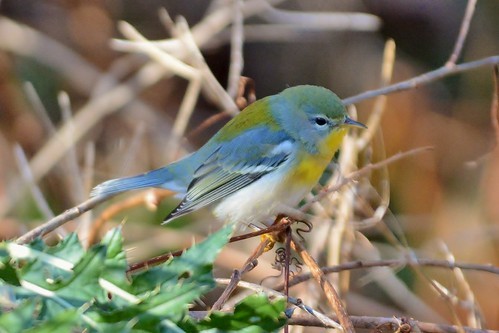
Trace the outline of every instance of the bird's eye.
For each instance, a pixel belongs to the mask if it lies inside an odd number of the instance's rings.
[[[315,119],[315,123],[320,126],[323,126],[327,124],[327,120],[325,118],[321,117],[316,117]]]

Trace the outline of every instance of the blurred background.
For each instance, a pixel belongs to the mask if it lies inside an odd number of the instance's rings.
[[[198,98],[178,154],[167,148],[173,124],[189,83],[179,76],[158,74],[158,69],[143,70],[149,58],[138,53],[122,52],[125,44],[111,43],[112,38],[124,38],[118,29],[118,22],[124,19],[150,40],[163,40],[172,37],[158,15],[159,8],[165,8],[173,20],[182,15],[201,39],[199,46],[209,68],[223,87],[227,87],[231,57],[231,21],[214,34],[217,19],[195,31],[197,25],[221,8],[232,8],[232,1],[126,1],[2,0],[0,8],[0,238],[11,239],[86,199],[91,188],[102,181],[157,168],[200,146],[230,118],[224,117],[199,131],[192,132],[208,118],[224,110],[206,92]],[[401,230],[409,245],[425,257],[445,259],[444,243],[457,261],[499,265],[499,156],[490,119],[493,87],[493,68],[489,66],[456,75],[407,91],[389,95],[381,127],[386,156],[417,147],[434,146],[434,151],[413,156],[390,165],[390,208],[387,219]],[[254,80],[258,98],[281,91],[288,86],[310,84],[325,86],[344,98],[379,87],[383,50],[387,39],[394,38],[397,48],[392,82],[402,81],[444,65],[452,51],[466,7],[467,1],[412,0],[408,1],[371,0],[357,1],[283,0],[272,9],[264,6],[254,13],[246,13],[243,50],[244,68],[242,74]],[[403,314],[422,320],[457,323],[454,314],[465,324],[470,305],[476,307],[487,327],[499,328],[499,277],[488,273],[467,271],[465,277],[474,296],[474,305],[464,301],[453,303],[434,292],[427,281],[408,269],[395,272],[413,294],[426,305],[417,315],[365,277],[366,271],[354,272],[346,299],[351,314],[388,316]],[[131,261],[139,261],[169,250],[183,248],[220,226],[207,212],[199,212],[163,228],[158,224],[177,201],[169,198],[151,210],[144,204],[115,216],[101,229],[106,230],[126,220],[123,230]],[[459,63],[499,54],[499,1],[479,0]],[[242,265],[257,240],[231,246],[222,254],[220,274]],[[425,273],[444,284],[459,297],[465,299],[451,270],[427,269]],[[59,127],[73,122],[74,127],[86,123],[81,139],[61,136],[49,150],[47,143]],[[120,196],[94,210],[59,232],[70,232],[82,224],[91,227],[93,221],[109,205],[124,199]],[[270,268],[274,254],[268,254],[248,279],[256,281],[277,273]],[[373,106],[373,99],[357,104],[359,120],[367,121]],[[372,14],[355,20],[351,17],[343,21],[330,15],[347,12]],[[23,157],[30,161],[38,187],[28,186],[30,179]],[[383,253],[384,243],[377,233],[364,233]],[[61,147],[69,144],[72,148],[59,159],[57,141]],[[120,85],[127,84],[127,89],[115,90]],[[186,63],[196,62],[187,56]]]

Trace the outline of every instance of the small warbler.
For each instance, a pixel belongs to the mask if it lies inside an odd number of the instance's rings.
[[[216,204],[214,211],[216,217],[228,223],[271,223],[277,215],[285,212],[299,203],[318,181],[340,146],[349,126],[367,127],[349,118],[341,101],[334,93],[323,87],[304,85],[289,88],[276,95],[265,97],[248,106],[221,129],[203,146],[196,152],[166,166],[140,175],[106,181],[93,189],[91,196],[111,196],[125,191],[149,187],[158,187],[168,189],[183,195],[182,201],[165,219],[165,223],[190,212],[211,204]]]

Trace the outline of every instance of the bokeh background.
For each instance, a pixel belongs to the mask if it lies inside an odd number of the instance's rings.
[[[154,84],[144,87],[132,103],[127,103],[100,120],[74,145],[74,149],[37,183],[49,210],[40,209],[21,176],[19,158],[21,148],[29,160],[40,151],[57,128],[71,117],[64,113],[58,100],[61,91],[67,92],[73,114],[113,86],[112,80],[125,83],[148,59],[144,56],[121,52],[111,47],[110,39],[123,37],[117,29],[119,20],[126,20],[150,40],[159,40],[171,37],[158,17],[158,9],[165,8],[173,19],[181,14],[192,28],[218,6],[231,6],[231,1],[119,1],[30,1],[2,0],[0,8],[0,239],[12,239],[49,218],[47,210],[57,214],[87,198],[90,189],[100,181],[145,171],[168,163],[172,157],[167,148],[172,126],[187,86],[186,80],[178,77],[163,78]],[[493,68],[489,66],[453,76],[407,91],[389,95],[382,123],[383,139],[387,155],[422,146],[434,146],[433,151],[398,161],[389,167],[391,198],[389,220],[400,228],[411,246],[427,257],[444,259],[443,243],[459,262],[499,264],[499,158],[490,117],[493,87]],[[391,37],[398,46],[392,82],[405,80],[443,65],[449,57],[458,33],[467,2],[421,0],[401,1],[379,0],[351,1],[289,1],[281,2],[277,7],[297,13],[318,12],[322,13],[361,12],[378,16],[380,26],[370,31],[354,29],[354,25],[340,29],[297,29],[287,26],[248,30],[243,47],[244,75],[255,80],[257,98],[276,93],[288,86],[310,84],[326,86],[344,98],[379,87],[381,62],[385,41]],[[166,229],[158,223],[177,202],[171,198],[152,211],[142,206],[114,217],[103,229],[108,229],[126,219],[123,230],[132,262],[169,250],[182,248],[219,226],[206,211],[176,222]],[[479,0],[460,61],[468,61],[499,54],[499,1]],[[395,314],[413,315],[359,275],[354,275],[352,293],[347,297],[350,313],[389,316]],[[466,277],[487,327],[499,328],[499,277],[488,273],[468,271]],[[203,44],[200,49],[209,67],[223,86],[227,85],[230,56],[230,31],[229,27]],[[406,271],[402,281],[431,309],[420,320],[442,320],[455,323],[448,301],[435,294],[425,279],[418,279]],[[189,136],[204,120],[223,110],[202,95],[197,102],[182,145],[188,151],[200,146],[229,118],[224,118],[193,136]],[[226,270],[240,266],[257,242],[250,242],[230,247],[222,262]],[[447,282],[448,290],[454,290],[452,272],[433,268],[426,271],[432,278]],[[257,281],[271,274],[272,254],[248,278]],[[277,18],[266,12],[246,19],[245,23],[261,27]],[[360,121],[367,120],[373,104],[373,99],[357,104]],[[469,303],[459,302],[453,305],[464,324]],[[104,209],[104,205],[78,222],[88,224]],[[66,233],[78,227],[76,222],[65,227]],[[32,101],[38,97],[46,112]]]

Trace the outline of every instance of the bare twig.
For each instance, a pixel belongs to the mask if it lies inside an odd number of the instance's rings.
[[[290,225],[292,221],[285,220],[281,220],[282,222],[278,224],[275,224],[267,228],[253,232],[238,236],[234,236],[230,238],[229,243],[236,242],[270,233],[280,233]],[[146,269],[153,266],[160,264],[166,261],[173,256],[179,255],[185,250],[183,249],[178,251],[166,253],[147,260],[130,265],[126,273],[133,273],[139,270]]]
[[[343,99],[343,103],[346,105],[352,104],[378,96],[408,90],[430,83],[448,76],[490,65],[499,64],[499,56],[497,55],[469,62],[463,63],[450,68],[444,66],[437,69],[398,83],[381,88],[372,90],[369,90],[354,96]]]
[[[391,318],[362,316],[350,316],[350,319],[356,329],[366,329],[373,330],[377,332],[403,332],[405,331],[400,329],[403,323],[409,321],[405,318]],[[426,333],[460,333],[464,331],[466,333],[499,333],[498,330],[477,329],[469,327],[463,327],[452,325],[413,321],[411,320],[407,332],[416,332],[418,331]],[[321,321],[309,315],[295,315],[287,321],[291,325],[309,326],[320,327],[325,327]]]
[[[278,9],[268,5],[268,9],[259,15],[269,22],[274,23],[291,26],[295,29],[303,29],[304,31],[317,30],[334,30],[375,31],[380,27],[381,23],[380,18],[372,14],[349,12],[343,12],[339,13],[333,12],[302,12]],[[273,29],[274,24],[271,25]]]
[[[407,157],[415,155],[420,153],[429,151],[433,149],[433,147],[426,146],[428,147],[421,147],[409,150],[409,151],[398,153],[382,161],[372,164],[367,164],[362,168],[356,171],[352,172],[347,176],[342,178],[333,186],[324,189],[305,204],[299,209],[304,212],[311,208],[314,203],[319,201],[330,193],[336,191],[343,186],[350,182],[358,179],[364,176],[373,170],[380,168],[399,160]]]
[[[62,118],[64,122],[71,130],[67,132],[67,136],[64,141],[70,144],[71,148],[69,149],[66,158],[62,161],[64,161],[65,170],[64,175],[69,188],[68,193],[72,196],[72,200],[71,204],[75,204],[82,201],[86,198],[87,194],[84,189],[83,181],[81,178],[81,171],[79,166],[73,134],[74,132],[74,125],[71,106],[71,102],[69,96],[66,92],[60,92],[58,95],[58,102],[60,109],[61,107]]]
[[[42,236],[54,230],[64,224],[72,220],[98,205],[99,204],[109,199],[109,197],[96,197],[89,199],[79,205],[67,210],[63,213],[53,218],[47,222],[31,230],[17,239],[16,242],[19,244],[25,244],[30,242],[37,238]]]
[[[73,89],[84,94],[89,94],[95,87],[95,82],[102,73],[97,68],[64,45],[29,27],[18,23],[5,17],[0,17],[0,49],[6,50],[15,54],[35,59],[39,62],[63,75]],[[158,64],[153,66],[146,66],[134,77],[124,84],[120,84],[113,78],[109,76],[109,84],[113,84],[113,89],[109,89],[106,94],[93,99],[75,113],[73,120],[75,126],[74,141],[78,142],[84,134],[105,116],[130,104],[136,111],[140,110],[151,114],[152,108],[141,101],[136,95],[141,89],[152,84],[161,78],[162,70],[157,68]],[[59,162],[69,148],[67,145],[61,143],[68,130],[68,126],[63,126],[30,161],[30,165],[35,181],[39,180]],[[14,179],[11,183],[18,189],[8,196],[0,198],[0,216],[5,215],[22,196],[27,188],[19,186],[19,179]]]
[[[331,319],[324,314],[318,311],[303,303],[303,301],[294,297],[288,297],[284,294],[276,291],[270,288],[265,287],[259,284],[252,283],[244,281],[239,281],[238,287],[243,288],[254,291],[258,293],[262,293],[266,294],[270,298],[286,298],[287,302],[294,305],[320,320],[326,327],[332,327],[341,329],[341,326],[332,319]],[[189,314],[192,318],[198,319],[202,319],[208,315],[208,311],[190,311]],[[230,279],[219,278],[215,278],[216,283],[219,285],[229,285],[232,280]]]
[[[385,95],[380,95],[375,101],[375,103],[369,117],[367,125],[368,128],[360,134],[357,144],[360,150],[364,149],[371,141],[376,133],[379,131],[382,117],[384,113],[387,99]],[[390,39],[385,44],[385,46],[381,71],[381,88],[386,86],[391,82],[394,67],[396,46],[394,40]]]
[[[461,54],[462,49],[465,41],[468,34],[471,21],[472,20],[477,1],[478,0],[469,0],[466,9],[461,25],[458,37],[456,40],[452,53],[445,65],[447,67],[453,67]]]
[[[347,314],[337,293],[331,283],[327,279],[322,271],[321,271],[316,262],[299,242],[292,238],[291,241],[291,246],[300,256],[311,271],[311,273],[324,292],[325,295],[345,332],[351,333],[355,332],[352,323]]]
[[[145,205],[149,207],[156,207],[162,199],[172,196],[175,193],[168,190],[154,188],[146,191],[142,191],[135,195],[118,202],[106,208],[93,223],[88,235],[87,244],[91,245],[95,243],[98,235],[104,224],[118,214],[126,210],[139,206]]]
[[[393,267],[416,266],[422,266],[442,268],[453,269],[458,268],[462,269],[479,271],[499,275],[499,267],[488,264],[462,263],[445,260],[429,259],[422,259],[392,259],[368,261],[355,261],[343,263],[339,265],[330,267],[322,267],[321,270],[326,274],[344,271],[345,270],[361,269],[375,267]],[[312,277],[311,273],[305,273],[293,277],[289,284],[290,287],[311,279]],[[283,290],[284,284],[281,283],[274,288],[276,290]]]
[[[477,328],[483,328],[482,315],[478,306],[476,302],[476,298],[471,287],[464,274],[461,268],[457,267],[453,269],[454,275],[458,286],[463,292],[467,306],[466,306],[468,322],[469,326]],[[450,251],[445,243],[441,242],[440,246],[446,257],[448,261],[452,263],[455,262],[455,258],[451,251]]]
[[[33,178],[33,175],[29,166],[29,164],[23,149],[19,144],[14,144],[14,153],[20,171],[24,182],[28,185],[36,204],[42,213],[45,218],[49,219],[54,217],[54,214],[43,194],[41,190],[37,185]]]
[[[240,270],[234,270],[230,282],[217,301],[213,304],[212,309],[215,310],[220,310],[234,290],[236,289],[238,284],[242,277],[242,275],[251,270],[258,264],[258,258],[264,253],[267,248],[271,243],[271,240],[268,238],[264,238],[260,243],[253,253],[247,260],[246,262]]]
[[[239,83],[243,67],[244,61],[242,51],[243,51],[244,37],[243,29],[242,0],[232,0],[233,4],[232,6],[234,12],[231,39],[231,45],[230,64],[228,78],[228,85],[227,92],[234,100],[236,97]]]

